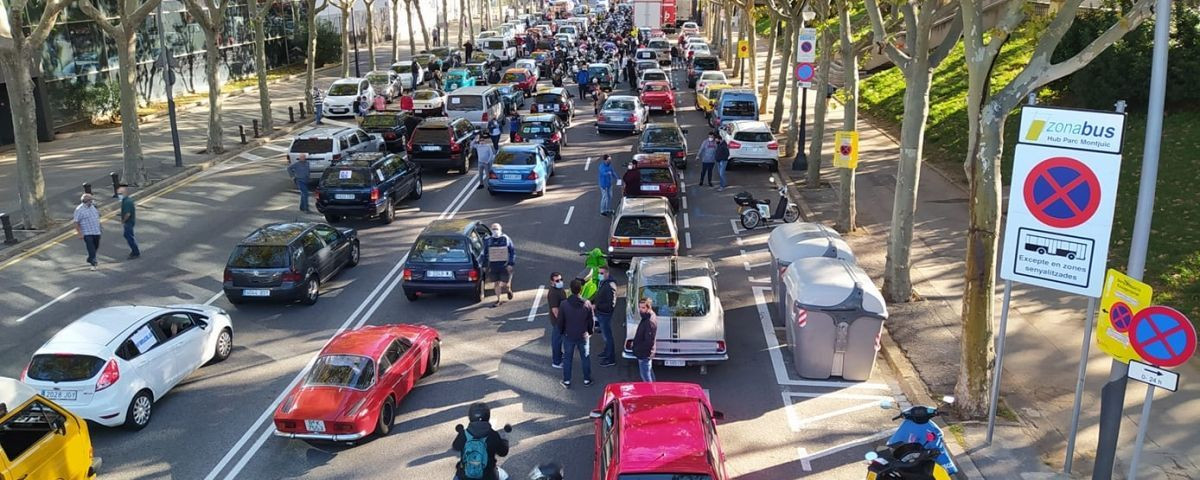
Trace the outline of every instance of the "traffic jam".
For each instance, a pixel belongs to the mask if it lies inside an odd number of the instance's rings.
[[[220,280],[208,281],[211,298],[175,295],[153,304],[97,307],[50,334],[15,379],[0,378],[0,478],[381,478],[681,480],[828,478],[949,478],[957,472],[936,422],[938,407],[910,405],[876,354],[888,306],[835,231],[803,220],[787,191],[780,140],[760,115],[759,96],[732,75],[696,20],[675,20],[674,3],[551,0],[463,43],[414,52],[382,69],[318,85],[315,124],[208,174],[199,181],[261,194],[272,221],[250,226],[235,214],[223,221],[234,240],[200,250]],[[221,180],[234,175],[271,179],[274,191]]]

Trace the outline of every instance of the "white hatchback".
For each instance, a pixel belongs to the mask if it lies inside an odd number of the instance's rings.
[[[153,403],[201,366],[211,361],[218,362],[228,358],[233,348],[232,320],[223,309],[205,305],[174,305],[170,306],[125,306],[101,308],[82,317],[63,328],[36,351],[21,377],[22,381],[36,389],[45,397],[87,420],[110,427],[123,425],[138,431],[150,423]]]
[[[703,72],[697,80],[695,90],[700,91],[710,84],[720,84],[729,83],[726,76],[723,71],[717,70],[707,70]]]
[[[323,112],[325,117],[346,116],[356,116],[353,106],[356,99],[362,98],[368,106],[372,104],[376,93],[365,78],[345,78],[333,82],[326,93],[323,105]]]
[[[730,151],[729,160],[730,166],[737,164],[743,164],[766,165],[772,172],[778,169],[779,145],[766,123],[752,120],[736,120],[723,122],[718,130],[719,134],[726,142]]]

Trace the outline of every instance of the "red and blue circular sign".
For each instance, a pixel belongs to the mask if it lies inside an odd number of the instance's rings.
[[[1035,218],[1048,226],[1060,228],[1072,228],[1087,222],[1095,213],[1098,208],[1101,196],[1099,181],[1094,172],[1080,161],[1066,157],[1053,157],[1036,164],[1026,178],[1023,191],[1026,207]]]
[[[1197,339],[1194,328],[1186,316],[1174,309],[1163,306],[1150,306],[1139,311],[1134,315],[1128,333],[1130,344],[1134,351],[1148,363],[1161,367],[1174,367],[1184,364],[1195,352]]]
[[[1132,309],[1128,305],[1123,302],[1114,302],[1109,310],[1110,323],[1114,329],[1124,334],[1128,331],[1133,319]]]
[[[800,82],[808,82],[812,80],[815,74],[815,69],[813,63],[801,62],[796,64],[795,75],[796,80]]]

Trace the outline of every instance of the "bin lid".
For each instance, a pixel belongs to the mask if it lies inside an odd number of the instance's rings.
[[[810,310],[857,310],[887,318],[886,304],[881,293],[866,273],[858,266],[845,260],[825,257],[810,257],[798,259],[790,265],[783,277],[784,285],[793,300]]]
[[[787,265],[799,258],[816,257],[824,257],[844,259],[854,264],[856,260],[853,253],[847,243],[831,228],[819,223],[797,222],[780,225],[773,230],[768,239],[768,248],[775,260],[782,265]]]

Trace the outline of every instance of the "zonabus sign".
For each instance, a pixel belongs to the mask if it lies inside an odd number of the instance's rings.
[[[1025,106],[1022,114],[1019,141],[1023,143],[1087,150],[1110,153],[1121,153],[1123,114],[1088,111],[1030,106]]]

